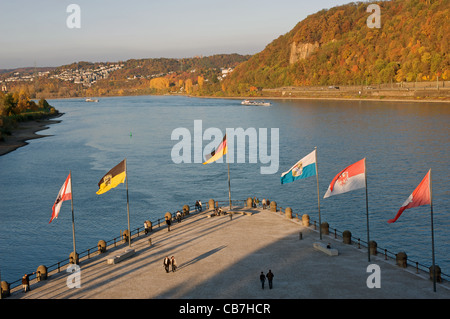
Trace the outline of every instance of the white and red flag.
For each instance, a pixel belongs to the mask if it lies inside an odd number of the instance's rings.
[[[72,199],[71,180],[71,174],[69,173],[68,177],[67,177],[65,182],[62,186],[54,203],[52,209],[52,215],[50,220],[49,223],[51,223],[53,219],[57,218],[63,201],[70,200]]]
[[[431,204],[431,195],[430,178],[430,174],[431,170],[430,169],[421,182],[413,192],[403,204],[393,219],[388,220],[388,223],[394,223],[398,219],[405,209]]]
[[[334,178],[330,184],[327,191],[324,196],[324,198],[335,195],[341,194],[350,191],[366,187],[365,176],[365,158],[347,167],[340,172]]]

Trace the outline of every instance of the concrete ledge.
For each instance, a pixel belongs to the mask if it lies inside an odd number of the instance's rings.
[[[130,256],[134,255],[135,251],[134,249],[127,249],[125,250],[119,254],[107,259],[107,264],[116,264],[127,258],[132,257]]]
[[[338,251],[337,249],[327,248],[326,245],[325,245],[321,243],[315,242],[314,244],[313,242],[313,247],[317,250],[321,251],[331,256],[336,256],[338,255]]]

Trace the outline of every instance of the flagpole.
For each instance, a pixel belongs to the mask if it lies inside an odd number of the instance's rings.
[[[76,254],[76,249],[75,232],[74,213],[73,197],[73,193],[72,180],[71,169],[69,172],[70,177],[71,195],[71,200],[72,218],[72,223],[73,239],[73,243],[74,261],[76,265],[79,262]]]
[[[434,242],[434,234],[433,215],[432,195],[432,191],[431,172],[431,168],[430,170],[429,182],[430,192],[430,205],[431,225],[432,245],[432,257],[433,277],[433,289],[435,293],[436,291],[436,272],[435,261]]]
[[[315,157],[316,172],[317,188],[318,204],[319,222],[319,228],[320,240],[322,240],[321,222],[320,204],[319,187],[319,178],[317,158],[317,147],[315,147],[315,153],[316,159]]]
[[[227,155],[228,169],[228,180],[229,196],[229,202],[230,210],[232,209],[231,198],[231,191],[230,176],[230,166],[228,161],[228,157]]]
[[[131,239],[130,222],[129,204],[128,186],[128,179],[127,166],[126,157],[125,159],[125,169],[126,185],[127,203],[127,210],[128,228],[128,239],[129,247],[131,247]]]
[[[370,248],[369,229],[369,218],[368,201],[368,197],[367,180],[367,176],[366,161],[364,160],[365,183],[366,201],[366,211],[367,229],[367,236],[368,254],[368,260],[370,263]]]

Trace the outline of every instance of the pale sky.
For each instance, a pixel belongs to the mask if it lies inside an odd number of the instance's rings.
[[[254,54],[261,51],[277,37],[288,32],[299,22],[309,15],[321,10],[352,2],[351,0],[222,0],[174,0],[168,1],[138,0],[0,0],[0,69],[33,66],[58,66],[80,61],[101,62],[160,57],[177,58],[227,53]],[[68,28],[66,22],[71,13],[65,12],[69,4],[77,4],[80,8],[80,28]]]

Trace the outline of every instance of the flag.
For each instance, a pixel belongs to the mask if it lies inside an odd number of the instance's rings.
[[[117,186],[121,183],[124,183],[126,176],[126,167],[125,160],[121,162],[113,168],[105,175],[102,178],[99,183],[98,182],[99,190],[95,193],[99,195],[104,193]]]
[[[418,186],[403,204],[393,219],[388,220],[388,223],[394,223],[398,219],[405,209],[431,204],[431,199],[430,176],[430,171],[429,171]]]
[[[366,187],[365,178],[365,158],[347,167],[334,177],[334,178],[330,184],[324,198],[335,195],[362,188]]]
[[[222,141],[216,149],[211,152],[211,154],[207,154],[205,157],[206,161],[202,164],[205,164],[203,165],[211,163],[219,159],[224,155],[227,153],[227,142],[226,135],[225,135]]]
[[[65,182],[62,186],[54,203],[52,209],[52,215],[50,220],[49,223],[51,223],[53,219],[57,218],[63,201],[70,200],[72,199],[71,180],[71,174],[69,173],[68,177],[67,177]]]
[[[316,175],[316,150],[315,150],[303,158],[299,161],[287,171],[283,173],[280,178],[282,184],[289,183],[299,179],[301,179]]]

